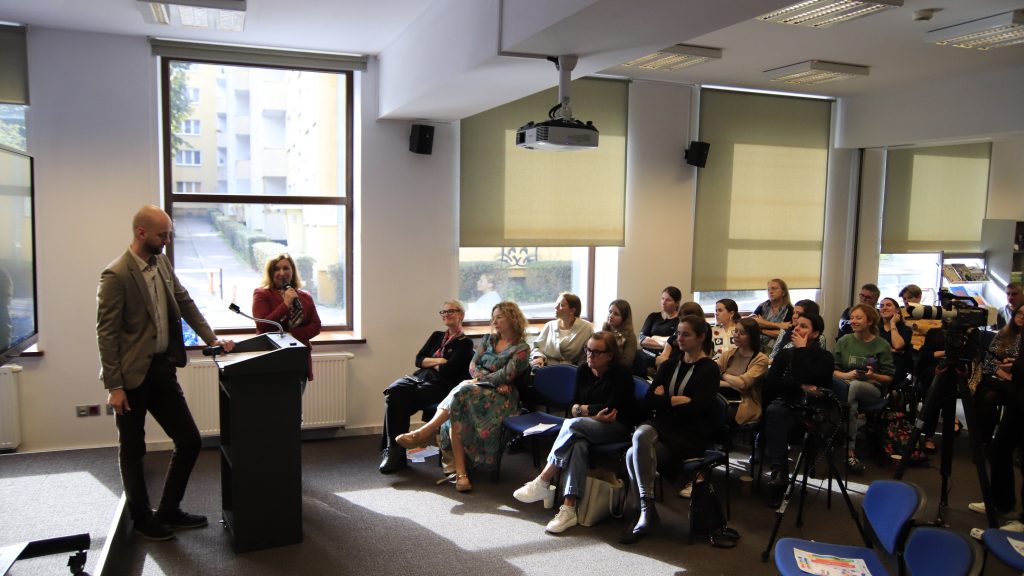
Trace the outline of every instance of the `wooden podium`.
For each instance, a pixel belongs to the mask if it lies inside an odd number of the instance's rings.
[[[237,343],[231,353],[216,358],[220,380],[220,404],[222,519],[231,536],[234,550],[240,552],[293,544],[302,542],[300,425],[301,421],[301,397],[300,382],[307,376],[307,347],[287,334],[268,333]]]

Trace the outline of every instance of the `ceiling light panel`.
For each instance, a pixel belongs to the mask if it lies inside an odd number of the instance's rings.
[[[903,0],[806,0],[782,9],[759,16],[758,20],[785,24],[806,26],[816,28],[824,28],[893,7],[899,7],[903,6]]]
[[[137,0],[144,5],[148,5],[149,10],[142,10],[147,22],[165,25],[208,29],[226,31],[242,31],[244,27],[246,0],[175,0],[166,2],[146,0]]]
[[[628,61],[621,66],[636,67],[647,70],[658,70],[671,71],[703,63],[715,59],[721,59],[722,49],[677,44],[669,48]]]
[[[963,48],[973,48],[984,50],[1015,45],[1024,43],[1024,10],[1018,10],[955,25],[928,32],[925,36],[926,42]]]
[[[763,74],[771,81],[802,85],[820,84],[854,78],[868,75],[870,68],[863,66],[813,60],[765,71]]]

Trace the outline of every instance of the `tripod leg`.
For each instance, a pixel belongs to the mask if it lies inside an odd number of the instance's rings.
[[[805,460],[804,450],[802,448],[797,457],[793,472],[787,483],[782,501],[775,512],[775,521],[767,544],[761,555],[762,561],[767,562],[770,557],[771,551],[778,534],[779,530],[791,498],[800,473],[801,467]],[[803,443],[804,447],[807,445],[809,433],[805,433]]]
[[[986,507],[986,515],[989,527],[998,527],[998,519],[992,498],[991,489],[982,441],[979,434],[975,433],[968,433],[972,454],[975,465],[983,500]],[[977,431],[976,418],[972,401],[973,397],[967,379],[969,372],[969,364],[957,370],[959,396],[964,406],[965,426],[970,430]],[[952,429],[955,423],[950,419],[950,439],[952,442]],[[946,443],[944,430],[943,446]]]
[[[849,512],[857,528],[860,535],[866,546],[871,547],[871,542],[861,522],[850,497],[845,483],[839,474],[834,462],[831,458],[827,461],[831,471],[836,477],[836,482],[839,487]]]

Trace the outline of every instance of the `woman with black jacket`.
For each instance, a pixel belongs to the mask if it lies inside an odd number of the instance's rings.
[[[659,462],[664,466],[670,463],[701,456],[711,440],[715,423],[711,421],[719,383],[719,371],[715,362],[709,358],[712,352],[711,329],[702,316],[690,315],[680,318],[676,335],[681,354],[663,363],[659,368],[642,404],[644,411],[654,414],[637,428],[632,437],[632,446],[627,452],[626,463],[631,482],[632,495],[640,498],[639,518],[633,527],[623,538],[624,543],[632,542],[651,531],[659,522],[654,502],[654,482]]]
[[[792,330],[792,347],[784,349],[777,354],[769,370],[762,389],[762,397],[765,408],[763,440],[765,444],[765,458],[770,466],[771,474],[769,485],[776,488],[784,485],[787,478],[788,435],[793,423],[792,406],[803,400],[805,395],[819,393],[819,389],[830,390],[834,360],[830,353],[818,345],[818,338],[824,328],[824,321],[816,314],[805,314],[795,321]]]

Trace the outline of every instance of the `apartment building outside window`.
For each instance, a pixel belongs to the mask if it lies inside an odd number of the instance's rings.
[[[165,57],[162,64],[164,126],[181,126],[179,134],[165,134],[165,174],[166,206],[175,223],[175,241],[170,251],[177,274],[214,328],[221,332],[252,331],[253,322],[228,310],[228,304],[235,303],[248,314],[251,310],[253,290],[261,285],[265,261],[284,252],[294,258],[305,290],[311,292],[324,328],[349,329],[352,324],[352,128],[353,108],[351,71],[268,68],[253,64],[199,62]],[[217,162],[200,163],[203,153]]]

